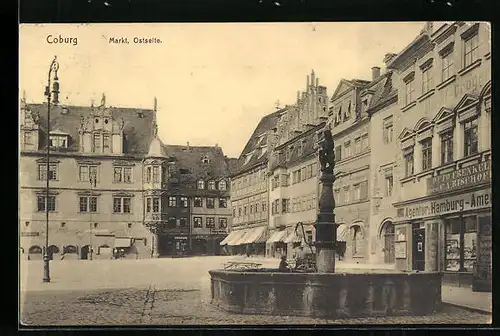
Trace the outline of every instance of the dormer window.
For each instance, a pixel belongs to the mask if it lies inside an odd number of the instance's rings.
[[[205,184],[204,180],[198,180],[197,184],[197,188],[200,189],[200,190],[205,188]]]
[[[225,180],[220,180],[218,185],[219,189],[220,190],[224,191],[225,189],[226,191],[227,185]]]
[[[215,181],[211,180],[209,181],[208,182],[208,190],[215,190]]]
[[[61,148],[67,148],[68,146],[68,136],[66,135],[50,135],[50,140],[49,138],[50,143],[50,147]]]
[[[207,157],[206,155],[202,157],[202,163],[206,164],[210,163],[210,158],[209,160],[208,155]]]

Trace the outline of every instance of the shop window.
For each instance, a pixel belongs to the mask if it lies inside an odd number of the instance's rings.
[[[445,226],[446,234],[446,271],[452,271],[473,272],[473,268],[476,260],[477,246],[477,216],[468,216],[466,217],[448,219]]]
[[[476,247],[477,239],[477,220],[476,216],[471,216],[469,217],[464,217],[464,237],[463,241],[464,251],[463,264],[463,268],[465,272],[473,272],[477,256],[477,245]]]

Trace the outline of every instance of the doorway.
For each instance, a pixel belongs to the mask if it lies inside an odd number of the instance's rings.
[[[413,231],[413,270],[424,271],[425,269],[425,228],[416,227]]]
[[[384,263],[389,264],[391,264],[395,262],[395,235],[394,226],[392,222],[388,222],[385,224],[384,233]]]
[[[90,249],[89,245],[86,245],[81,248],[81,259],[83,260],[87,260],[88,258],[88,254],[89,256]]]

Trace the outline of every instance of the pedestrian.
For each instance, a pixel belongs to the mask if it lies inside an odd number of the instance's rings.
[[[279,268],[278,268],[280,272],[287,272],[289,271],[288,264],[286,260],[286,256],[282,254],[280,264],[279,263]]]

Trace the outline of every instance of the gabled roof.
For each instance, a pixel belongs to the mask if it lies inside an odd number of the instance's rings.
[[[268,150],[263,145],[267,143],[268,138],[277,124],[280,117],[289,107],[284,108],[267,115],[262,118],[244,148],[238,160],[234,174],[257,164],[267,162],[267,155],[261,155],[263,151]],[[253,153],[251,158],[247,161],[247,156],[251,153]]]
[[[111,115],[115,120],[119,120],[123,118],[124,124],[124,134],[125,140],[124,153],[131,154],[145,155],[148,151],[151,140],[153,136],[154,110],[122,107],[110,107],[107,108]],[[80,147],[79,140],[79,131],[81,119],[88,116],[97,109],[87,106],[69,106],[51,105],[51,129],[56,129],[68,133],[71,137],[70,144],[68,150],[78,152]],[[27,104],[26,108],[40,117],[39,126],[42,133],[47,132],[47,103],[42,104]],[[43,149],[45,145],[45,137],[41,136],[40,139],[41,143],[39,148]]]
[[[401,140],[413,135],[414,135],[415,132],[414,131],[409,129],[410,128],[405,127],[398,137],[398,139],[400,139]]]
[[[230,175],[229,166],[221,148],[217,146],[201,146],[163,145],[164,153],[174,162],[171,168],[171,177],[169,181],[167,189],[171,192],[189,196],[196,195],[200,196],[220,193],[219,191],[201,190],[197,190],[197,181],[201,179],[205,181],[213,180],[228,179]],[[203,163],[201,159],[205,157],[209,159],[209,163]]]
[[[354,87],[357,88],[363,88],[367,86],[370,82],[365,80],[357,79],[353,79],[349,80],[345,79],[341,79],[335,91],[330,100],[330,101],[334,101],[340,94]]]

